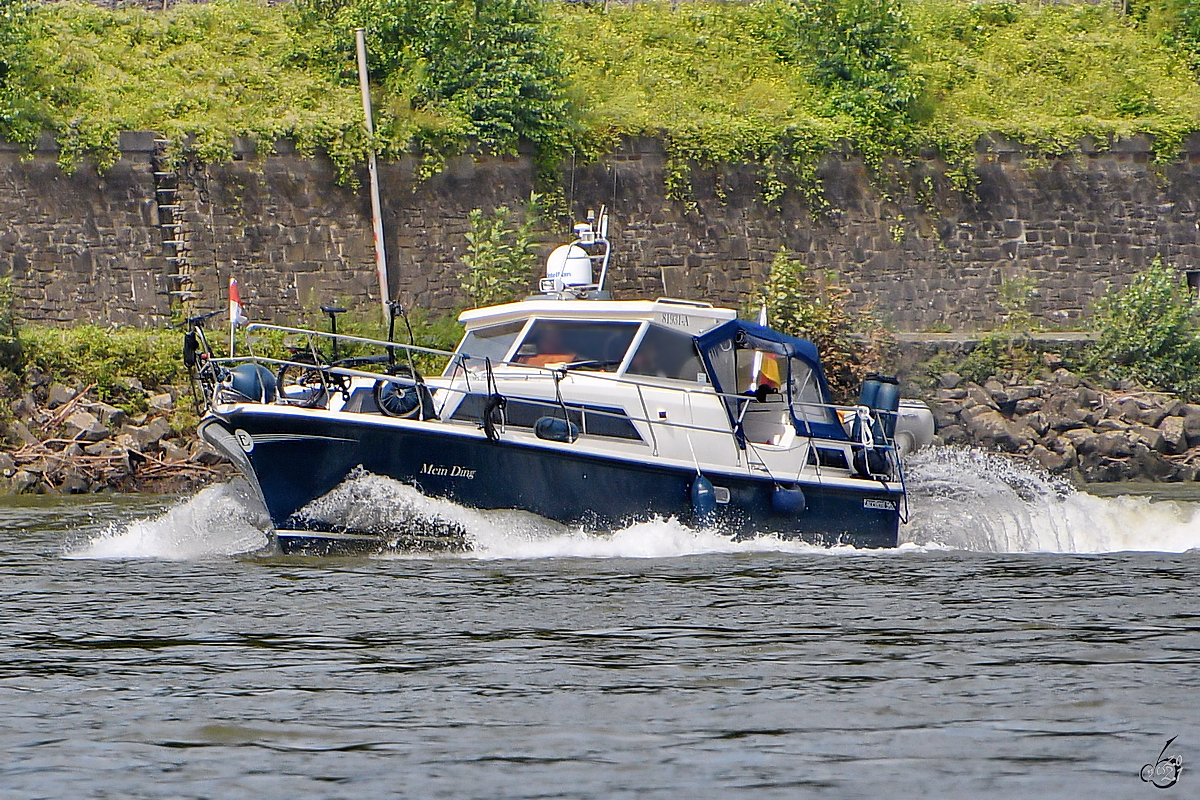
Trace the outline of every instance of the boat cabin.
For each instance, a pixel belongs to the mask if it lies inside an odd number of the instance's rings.
[[[448,415],[454,420],[478,419],[488,395],[498,391],[508,400],[508,424],[532,428],[541,416],[566,414],[583,433],[634,439],[661,449],[665,431],[649,422],[679,423],[686,430],[679,444],[684,456],[709,434],[724,431],[721,450],[731,445],[743,451],[747,444],[785,451],[799,444],[798,436],[847,441],[846,433],[830,402],[829,389],[813,344],[736,318],[736,312],[705,303],[665,299],[653,301],[599,301],[532,298],[521,302],[462,312],[466,333],[444,375],[453,394],[463,399]]]

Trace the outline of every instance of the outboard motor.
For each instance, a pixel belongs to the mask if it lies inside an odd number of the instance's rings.
[[[861,416],[856,417],[852,429],[852,438],[858,443],[854,448],[853,458],[855,471],[863,477],[891,477],[891,463],[888,454],[888,444],[895,434],[899,406],[900,392],[898,380],[894,377],[872,373],[865,377],[858,405],[871,410],[873,419],[868,420]]]

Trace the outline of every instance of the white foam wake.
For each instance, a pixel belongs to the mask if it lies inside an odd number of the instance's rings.
[[[251,552],[262,548],[268,542],[264,530],[268,524],[263,512],[256,508],[242,482],[210,486],[158,516],[126,523],[112,523],[103,531],[81,546],[74,547],[65,554],[67,558],[96,559],[151,558],[174,560],[192,560]]]
[[[485,559],[571,557],[604,558],[662,558],[706,553],[772,551],[800,552],[821,550],[810,545],[769,536],[740,542],[718,530],[694,530],[671,518],[640,522],[612,532],[594,533],[563,525],[530,513],[518,511],[483,511],[463,507],[447,500],[425,496],[411,486],[372,473],[356,472],[332,492],[302,509],[299,515],[330,525],[373,531],[404,529],[435,533],[455,531],[464,537],[469,547],[465,557]]]
[[[1098,497],[1078,492],[1025,463],[1004,456],[961,448],[933,448],[911,457],[907,467],[911,520],[901,528],[901,552],[949,549],[984,552],[1099,553],[1125,551],[1180,552],[1200,547],[1200,502],[1153,501],[1145,497]],[[822,548],[769,535],[739,542],[721,530],[695,530],[672,518],[643,521],[609,532],[587,532],[520,511],[479,511],[420,494],[415,488],[384,477],[359,471],[325,497],[307,506],[303,513],[332,525],[367,530],[406,530],[439,535],[454,531],[465,539],[469,549],[458,557],[486,559],[589,558],[668,558],[711,553],[779,552],[801,554],[846,554],[888,551],[859,551],[850,547]],[[73,558],[139,558],[196,559],[258,551],[267,543],[265,518],[241,482],[209,487],[157,517],[113,525],[66,555]]]
[[[1200,502],[1153,501],[1147,497],[1098,497],[1072,490],[1070,486],[1027,463],[1005,456],[969,448],[931,448],[912,457],[908,463],[911,521],[901,532],[902,539],[919,545],[988,552],[1031,552],[1096,553],[1126,551],[1180,552],[1200,547]]]

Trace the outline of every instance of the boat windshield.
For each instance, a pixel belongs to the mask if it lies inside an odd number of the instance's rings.
[[[507,323],[474,329],[466,334],[456,351],[459,355],[468,356],[482,363],[485,358],[490,358],[494,364],[501,362],[508,353],[513,343],[524,327],[525,321],[520,321]]]
[[[594,369],[610,372],[615,371],[622,362],[641,323],[576,320],[554,320],[536,319],[521,342],[513,359],[514,363],[543,367],[565,364],[581,369]]]

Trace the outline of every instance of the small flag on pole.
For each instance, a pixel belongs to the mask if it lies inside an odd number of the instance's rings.
[[[243,325],[248,323],[249,319],[243,312],[239,293],[237,280],[231,277],[229,285],[229,310],[231,325]]]
[[[229,286],[230,341],[229,348],[230,358],[234,358],[235,342],[235,331],[237,326],[247,324],[249,320],[243,312],[236,279],[230,277]]]
[[[755,350],[752,362],[751,374],[753,377],[748,389],[751,392],[756,391],[760,384],[762,368],[763,368],[763,352]],[[761,307],[757,322],[761,326],[766,326],[767,320],[767,309],[765,303]]]

